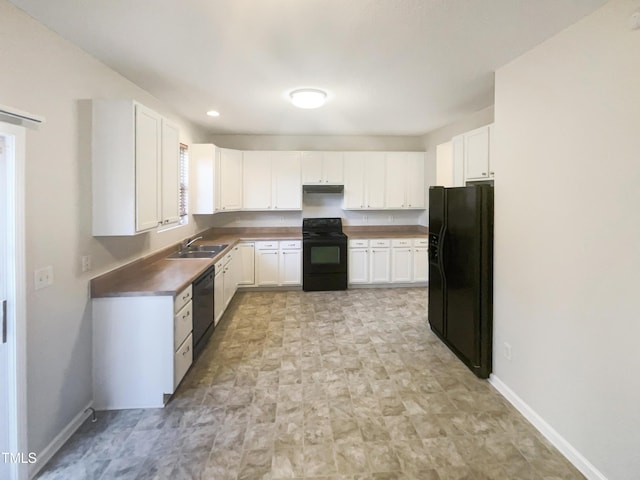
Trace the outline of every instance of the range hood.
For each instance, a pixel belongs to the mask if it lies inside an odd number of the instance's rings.
[[[310,193],[314,194],[318,193],[331,194],[336,194],[343,193],[344,189],[344,185],[336,185],[319,184],[315,185],[303,185],[303,193]]]

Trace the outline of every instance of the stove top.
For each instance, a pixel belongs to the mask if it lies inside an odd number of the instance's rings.
[[[317,232],[303,231],[303,238],[344,238],[347,236],[342,232]]]
[[[334,233],[342,234],[342,219],[338,217],[333,218],[303,218],[302,231],[304,235],[313,233],[324,234],[324,235]]]

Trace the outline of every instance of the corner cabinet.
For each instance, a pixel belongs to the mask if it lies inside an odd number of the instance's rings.
[[[152,110],[132,100],[93,100],[92,105],[92,183],[93,205],[92,232],[94,236],[131,236],[179,221],[179,131],[178,127]]]

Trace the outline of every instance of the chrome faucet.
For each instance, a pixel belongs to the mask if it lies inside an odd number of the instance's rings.
[[[198,240],[203,239],[203,236],[199,236],[189,240],[185,240],[183,243],[183,249],[185,249],[189,247]]]

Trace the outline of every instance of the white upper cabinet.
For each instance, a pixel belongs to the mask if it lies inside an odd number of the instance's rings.
[[[302,210],[301,164],[300,153],[283,151],[281,152],[272,152],[271,159],[271,168],[273,208],[281,210]]]
[[[243,151],[243,210],[301,210],[302,204],[300,153],[289,151],[274,151],[270,152],[262,151]]]
[[[344,183],[343,174],[343,152],[338,152],[307,151],[302,153],[302,184],[336,184],[340,185]]]
[[[425,155],[421,152],[409,152],[407,155],[407,166],[406,199],[406,208],[424,209],[426,192],[425,187]]]
[[[245,151],[243,154],[243,199],[242,208],[249,210],[267,210],[272,208],[272,162],[270,152],[256,151]]]
[[[465,134],[464,139],[465,143],[464,148],[466,179],[486,179],[490,177],[489,150],[489,127],[487,126],[472,131]]]
[[[386,182],[385,207],[389,209],[420,209],[425,208],[424,152],[389,152],[385,154]]]
[[[219,186],[220,166],[220,150],[214,144],[195,144],[190,147],[189,155],[190,161],[189,169],[190,177],[190,184],[192,192],[190,209],[193,214],[213,214],[220,210],[220,190]]]
[[[179,175],[179,129],[155,112],[132,100],[94,100],[92,107],[92,178],[93,209],[92,230],[94,236],[124,236],[133,235],[178,221]]]
[[[453,187],[465,186],[464,169],[464,135],[459,135],[452,138],[453,173]]]
[[[365,197],[364,188],[365,181],[364,178],[364,152],[346,152],[344,156],[344,190],[343,205],[344,209],[362,209],[366,208],[364,197]]]
[[[220,149],[220,180],[217,184],[220,189],[220,211],[231,211],[242,209],[243,193],[242,185],[243,179],[243,156],[241,151],[226,149]]]
[[[161,117],[149,109],[140,105],[135,106],[135,153],[136,213],[136,233],[152,229],[158,226],[161,221],[160,216],[160,208],[161,192],[159,186],[161,167],[160,147],[161,129]]]
[[[389,152],[385,154],[386,182],[385,206],[388,208],[398,209],[405,208],[406,204],[407,168],[407,154],[404,152]]]
[[[385,202],[385,152],[344,152],[344,196],[343,209],[383,209]]]
[[[454,182],[455,186],[463,186],[467,181],[490,180],[494,179],[494,172],[491,165],[490,150],[490,140],[492,125],[488,125],[457,136],[452,139],[453,147],[454,169]]]
[[[180,185],[180,159],[179,128],[174,124],[163,118],[162,123],[162,147],[161,151],[162,165],[162,193],[161,214],[162,224],[166,225],[178,223],[180,219],[179,202],[179,188],[175,188]]]

